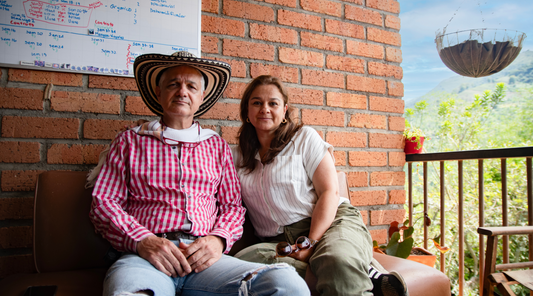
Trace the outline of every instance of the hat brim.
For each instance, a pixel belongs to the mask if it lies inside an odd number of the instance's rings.
[[[229,82],[231,75],[231,66],[225,62],[188,56],[182,56],[155,54],[145,54],[136,58],[134,64],[134,71],[136,82],[142,98],[149,109],[157,115],[163,116],[163,109],[156,95],[155,91],[160,73],[168,68],[185,65],[195,68],[204,76],[205,82],[205,96],[203,101],[198,110],[195,112],[194,117],[199,117],[208,111],[218,100],[222,95]]]

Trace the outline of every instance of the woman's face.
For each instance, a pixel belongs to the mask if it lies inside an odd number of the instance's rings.
[[[282,94],[276,86],[270,84],[268,85],[260,85],[252,91],[248,105],[248,117],[250,122],[255,128],[257,133],[272,133],[279,127],[285,116],[288,106],[284,102]]]

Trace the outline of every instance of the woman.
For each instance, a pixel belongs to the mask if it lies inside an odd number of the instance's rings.
[[[372,240],[358,210],[351,205],[346,197],[339,197],[337,176],[332,154],[333,147],[322,140],[315,130],[295,122],[291,119],[287,93],[279,79],[266,75],[255,78],[247,87],[240,104],[240,114],[243,124],[239,131],[239,143],[233,150],[234,159],[241,183],[242,195],[257,236],[265,242],[245,249],[235,255],[241,259],[264,263],[287,262],[294,266],[303,277],[308,263],[317,280],[316,289],[323,295],[372,295],[373,283],[369,278],[369,268],[372,258]],[[285,254],[276,254],[276,247],[285,249]],[[297,239],[308,245],[299,247],[295,245]],[[293,245],[287,249],[283,242]],[[403,287],[397,295],[402,295]]]

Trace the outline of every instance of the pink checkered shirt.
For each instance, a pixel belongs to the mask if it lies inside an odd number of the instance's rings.
[[[103,166],[93,192],[93,199],[90,217],[96,229],[100,233],[119,251],[136,252],[137,242],[155,233],[179,231],[188,218],[192,224],[189,233],[196,236],[215,235],[225,239],[227,253],[235,241],[241,237],[245,211],[241,201],[240,184],[234,167],[230,148],[224,140],[217,135],[196,144],[182,143],[180,158],[172,151],[171,146],[164,144],[155,137],[139,135],[132,131],[126,131],[118,136],[111,145],[106,162]]]

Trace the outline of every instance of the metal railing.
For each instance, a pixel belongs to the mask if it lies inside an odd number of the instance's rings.
[[[441,246],[446,246],[445,191],[445,162],[457,162],[458,188],[457,196],[458,208],[458,263],[459,295],[463,296],[465,283],[464,268],[464,207],[463,160],[478,160],[478,183],[479,227],[485,226],[484,203],[485,198],[484,181],[484,159],[500,159],[502,211],[502,226],[508,226],[507,158],[526,158],[526,168],[527,188],[523,189],[527,191],[527,217],[529,225],[533,225],[533,178],[532,167],[533,147],[520,147],[513,148],[432,153],[406,155],[408,170],[408,193],[409,223],[413,224],[413,163],[423,163],[423,192],[424,218],[428,213],[428,162],[439,162],[440,166],[440,232],[441,236],[440,241]],[[479,236],[479,263],[480,287],[482,287],[485,245],[483,236]],[[503,236],[503,263],[509,263],[509,237]],[[533,260],[533,237],[529,235],[529,260]],[[443,273],[446,269],[445,254],[440,254],[440,268]],[[428,227],[424,222],[424,248],[427,249],[428,233]]]

